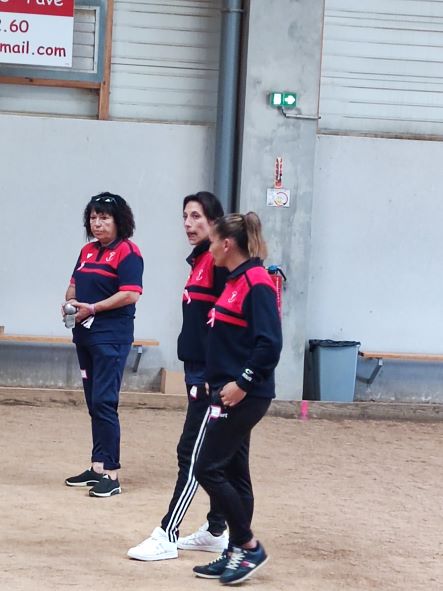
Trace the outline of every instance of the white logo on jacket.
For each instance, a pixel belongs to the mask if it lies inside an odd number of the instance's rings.
[[[234,301],[236,298],[238,294],[238,292],[237,291],[233,291],[229,299],[228,300],[229,303],[235,302]]]
[[[201,281],[203,277],[203,274],[204,270],[202,267],[199,272],[195,280],[197,281]]]
[[[243,378],[252,383],[254,372],[248,368],[245,368],[245,369],[242,375]]]
[[[115,251],[112,251],[105,260],[107,261],[105,262],[111,262],[114,257],[116,253]]]

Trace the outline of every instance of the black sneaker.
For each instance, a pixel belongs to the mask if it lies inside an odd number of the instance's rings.
[[[100,497],[109,497],[121,493],[121,489],[120,484],[118,479],[112,480],[106,473],[93,488],[89,492],[89,496]]]
[[[198,577],[211,579],[215,578],[219,578],[225,570],[230,558],[227,548],[218,558],[212,561],[206,565],[199,566],[195,566],[193,569],[194,574]]]
[[[65,481],[65,485],[73,487],[78,487],[93,486],[99,482],[103,475],[96,472],[91,468],[76,476],[69,477]]]
[[[267,562],[268,557],[259,542],[256,549],[252,551],[242,548],[235,548],[223,573],[220,577],[220,582],[225,585],[236,584],[241,582],[247,579],[257,571],[262,566]]]

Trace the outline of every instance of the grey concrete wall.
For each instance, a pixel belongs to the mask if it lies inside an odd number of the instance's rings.
[[[274,90],[292,90],[297,92],[299,108],[306,115],[317,114],[320,69],[323,8],[323,0],[250,0],[246,14],[249,31],[245,55],[246,61],[242,85],[244,90],[243,143],[241,154],[240,211],[255,210],[261,217],[270,252],[268,262],[281,264],[289,278],[283,297],[283,320],[284,348],[276,376],[278,398],[296,400],[302,397],[309,258],[310,254],[310,232],[316,133],[316,121],[287,119],[280,113],[267,105],[267,92]],[[291,190],[291,208],[272,208],[266,206],[266,189],[273,186],[275,157],[283,157],[283,186]]]
[[[82,212],[90,196],[106,189],[125,196],[134,210],[137,228],[134,240],[141,249],[145,262],[144,293],[137,307],[135,337],[159,339],[160,347],[148,351],[143,359],[137,379],[143,387],[155,382],[159,368],[180,369],[176,356],[176,339],[181,324],[181,294],[188,270],[184,259],[190,251],[182,227],[182,198],[188,193],[212,187],[214,129],[201,126],[96,121],[0,115],[2,138],[0,145],[1,174],[0,179],[0,235],[2,255],[0,279],[0,322],[8,333],[55,335],[68,335],[61,321],[60,306],[79,251],[85,240],[82,224]],[[60,368],[63,357],[59,349],[42,350],[36,347],[28,349],[37,357],[27,356],[25,367],[21,356],[12,355],[12,348],[0,348],[0,380],[12,385],[18,381],[40,385],[45,362],[53,387],[71,383],[71,366]],[[24,368],[30,369],[29,376],[24,376]]]
[[[443,403],[443,364],[432,362],[414,362],[398,360],[386,360],[380,372],[371,385],[366,384],[357,379],[354,399],[358,401],[406,402]],[[360,360],[357,369],[357,375],[367,379],[376,364],[375,360]]]
[[[50,344],[28,344],[8,342],[2,342],[0,346],[0,387],[82,389],[82,382],[74,345]],[[137,353],[135,347],[130,352],[124,374],[122,386],[122,390],[131,391],[160,391],[161,370],[164,361],[160,348],[156,347],[145,347],[137,372],[132,372]]]
[[[441,269],[443,202],[443,180],[441,174],[443,143],[420,141],[356,137],[318,136],[312,225],[311,265],[307,337],[311,339],[359,340],[365,350],[443,354],[443,321],[442,308],[443,278]],[[355,396],[360,400],[443,401],[442,365],[388,361],[370,388],[358,381]],[[359,360],[359,373],[368,377],[375,362]]]

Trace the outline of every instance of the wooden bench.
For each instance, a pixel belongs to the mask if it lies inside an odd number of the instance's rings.
[[[372,384],[383,366],[385,359],[392,360],[410,361],[429,362],[443,362],[443,354],[427,354],[411,353],[368,351],[359,351],[359,356],[365,359],[373,359],[377,361],[377,364],[368,378],[357,376],[358,380],[369,385]]]
[[[72,344],[72,337],[66,336],[51,336],[29,335],[25,335],[7,334],[0,331],[0,342],[5,341],[20,343],[58,344]],[[136,350],[136,357],[132,369],[135,374],[138,370],[139,364],[144,351],[144,347],[159,346],[159,341],[152,339],[137,339],[131,344]]]

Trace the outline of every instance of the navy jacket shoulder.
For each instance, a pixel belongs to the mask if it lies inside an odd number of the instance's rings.
[[[208,343],[207,370],[208,382],[215,387],[219,387],[230,381],[234,381],[251,396],[268,397],[275,397],[274,370],[279,360],[282,344],[281,322],[278,310],[276,290],[271,278],[258,259],[250,259],[238,268],[228,277],[225,288],[214,307]]]

